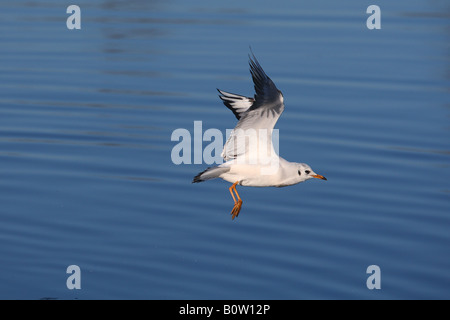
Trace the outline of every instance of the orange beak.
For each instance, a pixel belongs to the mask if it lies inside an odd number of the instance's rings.
[[[312,177],[324,180],[326,181],[327,180],[324,176],[320,175],[316,174],[318,175],[313,175]]]

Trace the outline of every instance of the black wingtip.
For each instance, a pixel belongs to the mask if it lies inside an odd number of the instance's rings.
[[[254,64],[255,66],[260,68],[262,69],[257,58],[256,57],[251,47],[252,46],[249,46],[250,52],[248,55],[250,64]]]
[[[254,54],[252,50],[251,52],[251,56],[249,52],[249,59],[250,71],[252,75],[252,76],[256,76],[258,78],[263,79],[268,78],[268,77],[263,69],[260,64],[258,60]]]
[[[252,46],[249,46],[250,52],[248,55],[249,59],[249,63],[250,65],[258,63],[258,65],[259,65],[258,61],[251,47]]]
[[[264,95],[264,87],[267,83],[271,81],[261,66],[259,62],[254,54],[252,50],[251,51],[251,56],[249,53],[249,58],[250,72],[254,83],[256,94],[257,95]]]

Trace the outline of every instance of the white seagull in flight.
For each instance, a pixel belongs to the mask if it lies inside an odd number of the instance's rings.
[[[218,89],[221,98],[226,107],[230,109],[239,121],[227,141],[223,149],[222,156],[226,162],[218,166],[209,168],[195,176],[192,182],[196,183],[216,178],[221,178],[233,184],[229,189],[234,201],[234,206],[231,212],[232,219],[238,216],[242,206],[242,201],[236,189],[237,185],[256,187],[281,187],[294,185],[312,178],[327,180],[326,178],[314,172],[309,165],[302,163],[289,162],[276,154],[272,142],[272,131],[278,119],[284,110],[283,95],[264,71],[253,53],[249,58],[249,64],[256,94],[251,98],[226,92]]]

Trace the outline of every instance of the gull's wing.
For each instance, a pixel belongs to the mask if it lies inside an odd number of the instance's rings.
[[[217,89],[220,93],[219,97],[223,102],[225,106],[231,110],[239,121],[243,113],[249,109],[252,105],[254,103],[255,99],[227,92]]]
[[[226,161],[243,157],[254,159],[261,157],[261,148],[264,147],[267,153],[270,152],[269,157],[275,155],[272,143],[272,131],[277,121],[284,109],[283,97],[280,91],[276,87],[272,80],[268,77],[253,54],[249,58],[250,70],[254,84],[256,94],[253,99],[235,95],[226,97],[228,101],[233,97],[234,106],[229,101],[230,107],[225,103],[226,106],[230,108],[239,120],[238,123],[230,135],[223,149],[222,156]],[[239,109],[236,103],[237,98],[241,100]],[[244,107],[250,104],[252,102],[251,106],[244,110]],[[227,96],[222,93],[224,97]]]

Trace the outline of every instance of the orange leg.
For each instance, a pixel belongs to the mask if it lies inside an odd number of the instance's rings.
[[[236,189],[236,184],[237,186],[238,182],[235,182],[229,189],[230,192],[233,198],[234,202],[235,203],[231,213],[232,217],[232,220],[234,220],[239,214],[243,202],[240,197]],[[235,193],[237,197],[238,200],[236,200],[236,198],[234,194]]]

